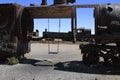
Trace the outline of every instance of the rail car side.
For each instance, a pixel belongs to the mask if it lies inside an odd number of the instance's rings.
[[[82,45],[80,46],[81,52],[83,55],[83,62],[92,64],[96,64],[96,63],[100,62],[100,58],[103,58],[103,63],[104,61],[107,65],[109,63],[115,65],[120,65],[120,14],[119,16],[120,12],[120,4],[100,4],[102,5],[97,5],[95,8],[94,12],[95,24],[95,33],[94,37],[91,37],[90,44]]]
[[[16,4],[0,4],[0,61],[8,61],[8,63],[12,64],[17,62],[19,58],[20,60],[21,58],[19,57],[24,57],[24,54],[30,51],[30,47],[29,43],[30,45],[29,39],[31,35],[31,34],[33,31],[33,20],[30,15],[27,9],[24,7],[20,5]]]

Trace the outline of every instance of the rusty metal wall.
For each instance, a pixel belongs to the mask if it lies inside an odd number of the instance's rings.
[[[22,54],[26,53],[28,48],[28,44],[29,42],[27,38],[28,38],[27,35],[28,37],[31,32],[32,34],[33,28],[33,20],[30,15],[30,14],[25,7],[22,6],[17,4],[0,4],[0,50],[1,52],[14,53],[10,55],[18,54]],[[5,56],[7,56],[6,53]],[[4,56],[2,55],[0,55],[0,56]]]
[[[95,18],[95,29],[96,41],[100,42],[101,43],[106,43],[115,42],[120,43],[120,35],[119,37],[120,33],[120,14],[119,16],[120,12],[120,5],[118,4],[110,4],[102,5],[103,4],[99,5],[95,8],[94,14]]]

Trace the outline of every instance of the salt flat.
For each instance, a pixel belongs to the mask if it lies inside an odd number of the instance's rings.
[[[120,80],[120,74],[105,74],[98,70],[93,67],[87,66],[89,65],[84,65],[81,60],[82,60],[82,57],[80,52],[79,45],[77,44],[60,44],[59,47],[59,53],[57,54],[49,54],[48,51],[48,44],[38,43],[32,43],[31,45],[32,47],[31,52],[25,55],[27,59],[25,60],[21,63],[13,65],[9,65],[1,64],[0,67],[0,80]],[[57,50],[57,44],[50,44],[50,51],[52,52],[56,52]]]

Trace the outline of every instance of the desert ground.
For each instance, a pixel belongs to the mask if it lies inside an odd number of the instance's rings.
[[[59,46],[59,53],[55,53],[57,52],[57,44],[50,44],[50,51],[48,54],[48,44],[44,43],[32,43],[31,45],[32,47],[31,52],[25,55],[26,57],[26,59],[20,63],[14,65],[0,64],[0,80],[120,80],[120,69],[114,69],[107,66],[107,67],[100,64],[96,65],[91,65],[83,64],[82,61],[82,57],[81,52],[79,48],[79,44],[66,44],[61,43]]]

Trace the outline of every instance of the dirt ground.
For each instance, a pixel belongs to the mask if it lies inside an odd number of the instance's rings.
[[[50,53],[48,53],[48,44],[42,43],[32,43],[31,45],[32,47],[31,52],[25,55],[27,59],[26,59],[22,62],[18,64],[14,65],[9,65],[1,64],[0,67],[0,80],[120,80],[120,69],[116,67],[115,69],[107,66],[108,67],[101,65],[103,64],[93,65],[89,65],[83,64],[81,60],[82,60],[82,56],[80,52],[79,45],[80,44],[60,44],[59,47],[59,53],[56,53],[58,44],[50,44]]]

